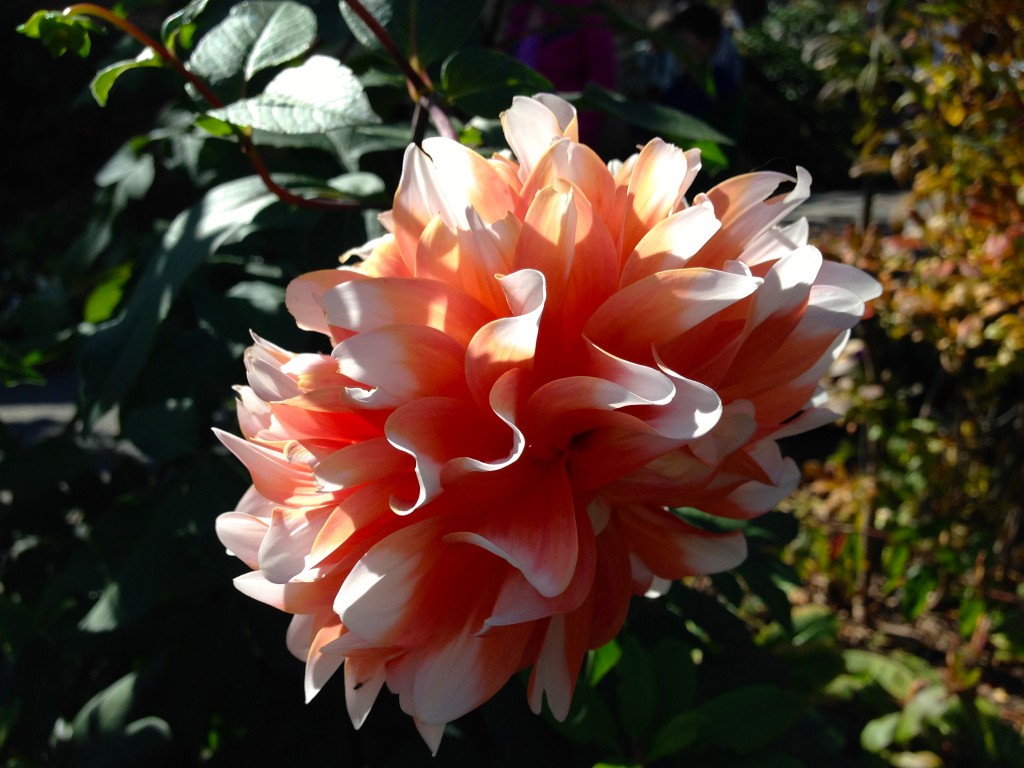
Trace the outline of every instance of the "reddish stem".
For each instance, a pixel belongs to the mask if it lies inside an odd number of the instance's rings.
[[[107,9],[93,3],[81,3],[70,6],[62,12],[66,15],[82,15],[100,18],[135,39],[144,46],[153,50],[162,60],[173,68],[188,82],[193,85],[207,103],[214,108],[221,108],[223,104],[202,79],[197,77],[167,48],[130,22]],[[325,198],[306,198],[289,191],[273,180],[259,152],[246,131],[236,126],[231,126],[241,142],[243,153],[247,155],[254,169],[268,190],[284,202],[308,208],[329,209],[361,209],[363,204],[353,201]]]
[[[70,6],[62,12],[66,15],[81,15],[97,17],[116,27],[136,40],[144,46],[151,49],[164,61],[172,67],[185,79],[194,86],[208,103],[215,108],[224,106],[216,96],[203,81],[190,72],[178,58],[162,44],[148,35],[132,23],[101,6],[90,3],[81,3]]]
[[[396,63],[412,86],[417,100],[431,92],[431,88],[400,49],[390,35],[378,21],[362,4],[359,0],[345,0],[346,4],[370,30]]]

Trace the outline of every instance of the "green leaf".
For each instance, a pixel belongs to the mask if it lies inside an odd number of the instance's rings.
[[[514,96],[554,90],[551,82],[542,75],[512,57],[497,51],[478,48],[471,48],[458,51],[444,61],[441,72],[441,88],[446,97],[453,103],[470,114],[494,118],[510,105]]]
[[[589,661],[589,672],[588,679],[591,687],[596,686],[604,676],[614,668],[622,656],[622,650],[614,639],[605,645],[590,652]]]
[[[891,655],[887,656],[873,652],[856,649],[850,649],[842,653],[848,673],[864,676],[881,686],[889,695],[902,702],[907,699],[918,677],[913,670],[903,663],[901,658]]]
[[[130,388],[145,364],[156,334],[186,279],[212,253],[230,239],[246,231],[256,214],[276,201],[258,178],[252,177],[225,183],[210,190],[199,204],[179,215],[165,233],[161,246],[148,262],[123,311],[117,318],[100,326],[86,339],[81,364],[83,395],[83,417],[87,427],[112,408]]]
[[[873,753],[878,753],[890,746],[893,742],[896,730],[899,723],[900,713],[894,712],[882,716],[867,723],[861,732],[860,739],[861,746],[866,750]]]
[[[793,627],[791,611],[792,607],[787,595],[777,584],[773,566],[777,561],[753,551],[746,561],[739,566],[737,570],[753,594],[762,601],[773,619],[781,625],[788,635],[792,635]]]
[[[232,124],[223,120],[206,115],[198,115],[195,120],[196,126],[213,136],[220,137],[231,136],[234,132],[234,128]]]
[[[327,183],[329,187],[342,193],[346,196],[361,199],[373,198],[384,194],[386,190],[383,180],[374,174],[365,172],[355,172],[342,175],[329,179]]]
[[[643,128],[671,142],[686,145],[701,141],[708,141],[732,146],[733,141],[706,123],[683,112],[650,102],[632,101],[617,93],[592,83],[585,87],[580,98],[576,99],[576,106],[595,108],[615,116],[630,124]]]
[[[116,267],[109,271],[101,283],[92,290],[86,300],[83,313],[85,322],[95,324],[103,322],[110,318],[122,299],[125,287],[131,276],[131,264],[126,263]]]
[[[729,691],[702,704],[699,710],[707,719],[703,733],[714,744],[740,754],[749,754],[761,749],[776,740],[792,727],[800,717],[805,707],[803,699],[796,693],[765,684],[744,687]]]
[[[126,675],[92,697],[81,709],[72,722],[74,741],[82,741],[99,736],[116,734],[122,731],[127,722],[134,700],[137,677],[135,672]]]
[[[316,40],[317,24],[315,13],[309,8],[291,0],[276,2],[269,0],[248,0],[232,7],[227,18],[201,38],[189,60],[189,69],[213,85],[241,74],[246,82],[260,70],[290,61],[307,51]]]
[[[108,99],[109,92],[114,83],[121,75],[130,70],[147,67],[162,67],[162,62],[152,49],[146,48],[135,59],[121,61],[106,67],[98,72],[90,84],[90,89],[94,98],[100,106],[105,106]]]
[[[707,722],[706,717],[701,711],[691,710],[679,714],[673,717],[663,726],[656,733],[652,740],[650,749],[647,756],[652,761],[682,751],[694,743],[700,735]]]
[[[912,698],[907,702],[902,711],[893,738],[896,743],[906,744],[920,735],[930,725],[939,726],[950,711],[959,702],[948,693],[943,685],[932,685],[915,692]]]
[[[62,12],[41,10],[36,12],[24,23],[16,28],[19,33],[31,38],[41,40],[53,57],[59,57],[69,50],[84,59],[91,50],[90,32],[102,32],[104,28],[88,17],[79,15],[69,15]]]
[[[144,140],[139,142],[129,141],[112,156],[96,174],[95,182],[98,187],[116,187],[115,195],[121,208],[129,200],[138,200],[143,198],[149,190],[155,178],[155,163],[152,155],[141,151],[148,143]]]
[[[157,462],[164,462],[195,453],[199,446],[198,436],[204,432],[203,417],[198,411],[192,398],[170,399],[122,412],[122,433],[148,457]]]
[[[317,134],[345,127],[381,122],[370,105],[359,81],[349,68],[332,58],[323,56],[314,56],[299,67],[285,70],[276,76],[260,96],[241,100],[222,108],[209,111],[212,117],[234,124],[261,130],[286,134]]]
[[[648,651],[632,635],[623,635],[620,640],[623,652],[615,671],[618,679],[618,700],[620,711],[620,720],[626,732],[636,741],[640,741],[647,735],[655,714],[656,698],[655,693],[656,689],[655,672]]]
[[[434,0],[362,0],[362,4],[414,64],[425,67],[443,59],[458,48],[477,22],[486,0],[446,0],[442,10]],[[351,9],[344,0],[339,0],[342,15],[358,41],[368,49],[384,55],[388,55],[375,34]]]
[[[747,521],[730,519],[707,513],[693,507],[682,507],[680,508],[670,508],[670,512],[687,524],[704,531],[716,533],[726,533],[742,529],[747,525]]]
[[[194,26],[195,19],[205,10],[209,0],[192,0],[187,6],[174,13],[166,18],[161,28],[161,36],[166,46],[173,48],[175,40],[178,36],[182,35],[185,28]]]
[[[696,680],[697,670],[693,659],[692,650],[689,646],[672,636],[660,638],[651,655],[653,668],[657,670],[658,708],[663,715],[674,715],[692,707],[696,693]]]

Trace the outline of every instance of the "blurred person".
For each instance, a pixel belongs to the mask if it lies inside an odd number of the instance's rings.
[[[547,77],[558,92],[581,92],[590,82],[613,90],[617,83],[616,45],[614,35],[604,16],[594,10],[595,4],[590,0],[520,0],[510,8],[504,36],[508,48],[516,58]],[[581,141],[591,145],[598,144],[604,122],[602,115],[586,112],[580,116]]]

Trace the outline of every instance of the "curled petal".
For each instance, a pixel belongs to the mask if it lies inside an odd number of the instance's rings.
[[[541,319],[546,300],[545,276],[534,270],[522,270],[501,279],[501,285],[505,293],[512,316],[495,320],[483,326],[470,341],[466,356],[466,377],[473,396],[480,403],[488,403],[490,390],[501,375],[513,368],[531,368]]]

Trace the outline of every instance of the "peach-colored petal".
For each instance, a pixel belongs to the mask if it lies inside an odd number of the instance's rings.
[[[805,169],[798,167],[796,179],[782,174],[764,172],[735,177],[718,185],[706,194],[722,223],[722,228],[694,260],[693,265],[717,268],[728,259],[736,258],[747,245],[764,231],[781,220],[809,197],[811,178]],[[781,184],[795,183],[792,191],[772,195]]]
[[[512,368],[531,368],[542,314],[546,300],[546,288],[544,274],[534,270],[520,270],[500,280],[513,316],[495,320],[481,327],[468,345],[466,356],[466,374],[469,387],[477,402],[488,403],[491,388],[500,376]]]
[[[465,349],[448,335],[433,327],[411,326],[389,326],[358,334],[340,343],[333,352],[341,373],[366,388],[352,392],[353,396],[371,408],[392,408],[415,399],[435,395],[467,395],[464,373]]]
[[[301,328],[330,335],[325,318],[325,312],[321,302],[325,293],[335,287],[350,281],[365,279],[365,276],[354,270],[334,269],[317,271],[300,276],[291,282],[286,291],[286,307],[296,320],[297,325]]]
[[[714,214],[713,207],[708,203],[690,207],[661,220],[646,232],[627,259],[620,276],[620,288],[662,271],[682,268],[708,241],[720,229],[721,224]]]
[[[344,447],[321,460],[313,467],[313,473],[320,490],[330,492],[354,488],[370,481],[382,478],[397,472],[410,470],[414,467],[407,454],[394,448],[386,438],[381,437],[351,444]]]
[[[326,292],[321,300],[331,325],[359,333],[371,331],[390,325],[420,325],[434,328],[447,334],[464,346],[482,325],[493,319],[493,315],[479,302],[460,291],[438,281],[409,278],[380,278],[372,280],[356,281],[343,284]]]
[[[627,199],[619,242],[621,258],[625,259],[634,249],[643,237],[659,222],[675,212],[680,201],[700,169],[699,152],[684,152],[678,148],[659,139],[653,139],[641,150],[633,166],[628,185]]]
[[[475,545],[501,558],[521,572],[527,580],[543,597],[554,597],[567,588],[575,572],[579,548],[575,512],[568,479],[560,467],[538,471],[534,483],[523,491],[519,497],[496,504],[496,509],[483,515],[483,519],[470,530],[449,533],[443,540]]]
[[[501,114],[501,121],[508,143],[520,164],[520,178],[525,181],[540,158],[554,142],[563,137],[567,137],[574,141],[578,141],[575,110],[563,100],[556,97],[540,99],[517,96],[513,100],[513,106]]]
[[[635,360],[648,360],[652,349],[680,336],[694,326],[756,290],[761,280],[711,270],[693,269],[679,269],[659,273],[632,284],[612,296],[592,315],[585,328],[586,335],[600,346],[624,358]],[[636,311],[642,305],[643,312]]]

